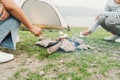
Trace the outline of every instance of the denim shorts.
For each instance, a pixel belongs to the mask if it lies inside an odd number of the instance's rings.
[[[16,19],[14,17],[10,16],[10,17],[3,21],[0,21],[0,46],[11,49],[15,49],[14,50],[16,49],[16,45],[18,33],[19,28],[20,24],[20,22]]]

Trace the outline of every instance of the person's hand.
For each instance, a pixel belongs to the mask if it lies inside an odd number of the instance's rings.
[[[2,4],[1,2],[0,5],[0,20],[4,21],[6,19],[9,17],[9,13],[8,12]]]
[[[36,36],[40,36],[42,33],[42,29],[38,27],[34,26],[29,30]]]
[[[82,32],[82,36],[83,35],[87,36],[92,33],[91,32],[90,30],[86,30]]]

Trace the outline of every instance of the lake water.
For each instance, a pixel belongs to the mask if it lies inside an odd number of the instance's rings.
[[[90,17],[86,17],[76,16],[65,16],[63,17],[66,23],[71,27],[88,27],[94,22],[95,18],[94,16]]]

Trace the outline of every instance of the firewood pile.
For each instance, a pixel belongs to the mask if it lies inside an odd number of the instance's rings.
[[[43,47],[47,49],[47,53],[50,54],[51,54],[59,50],[59,49],[67,53],[68,52],[70,52],[76,50],[84,50],[91,49],[91,47],[90,46],[85,44],[83,40],[79,38],[69,38],[66,36],[61,36],[59,37],[54,39],[50,38],[45,38],[41,37],[38,39],[40,40],[35,43],[37,46]]]

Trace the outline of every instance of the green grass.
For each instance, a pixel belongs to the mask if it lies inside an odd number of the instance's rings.
[[[113,78],[117,76],[118,79],[120,79],[120,72],[119,74],[120,66],[120,58],[119,60],[120,54],[120,43],[110,42],[104,41],[103,38],[110,35],[111,34],[107,32],[102,29],[98,29],[96,32],[88,36],[87,38],[83,38],[86,44],[88,44],[93,47],[95,48],[93,49],[92,49],[84,51],[76,51],[68,53],[60,52],[58,51],[51,55],[48,55],[45,48],[39,47],[35,45],[35,42],[38,41],[38,38],[37,38],[29,32],[27,31],[20,31],[20,36],[21,40],[22,41],[17,44],[17,50],[13,52],[12,50],[7,50],[8,51],[6,52],[11,52],[15,54],[18,56],[23,52],[28,54],[30,57],[33,56],[40,60],[41,61],[47,60],[48,62],[45,66],[41,68],[41,66],[37,68],[37,70],[41,69],[46,73],[42,76],[41,76],[37,73],[39,72],[30,72],[25,76],[27,77],[23,77],[20,75],[21,71],[16,72],[13,76],[16,80],[24,79],[27,80],[107,80],[105,79],[113,80],[111,79],[110,78],[111,75]],[[86,28],[72,28],[71,31],[64,31],[65,34],[66,32],[69,36],[70,37],[79,37],[79,32]],[[45,30],[42,36],[45,37],[55,38],[55,37],[59,36],[58,31],[53,31],[53,32]],[[116,76],[112,76],[111,74],[108,74],[112,69],[115,70],[117,69]],[[5,52],[6,50],[3,49]],[[50,77],[51,76],[53,77]]]

